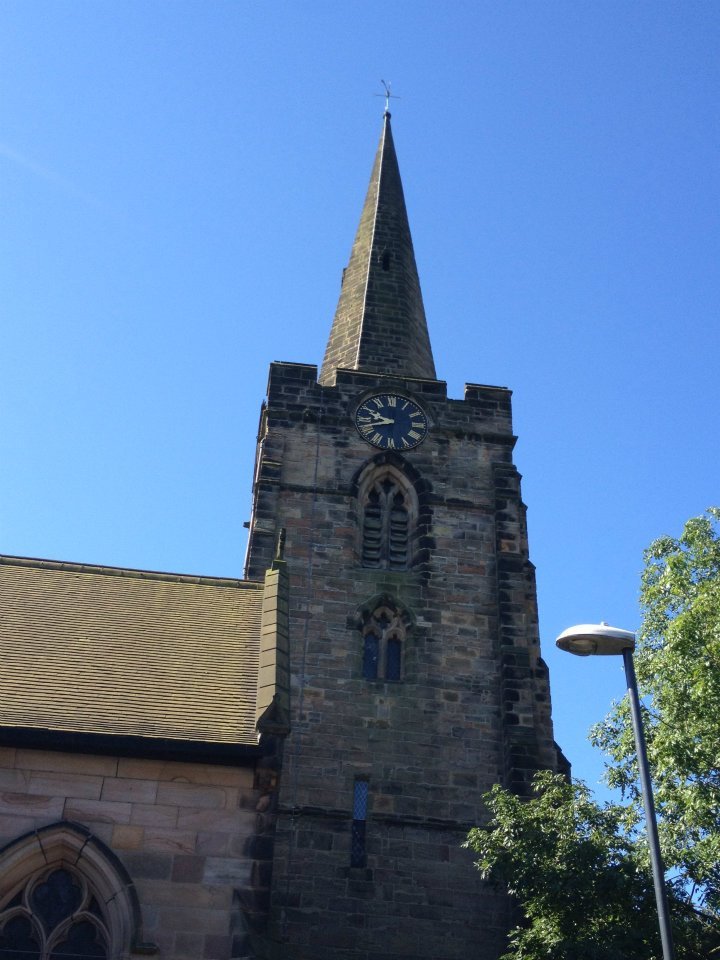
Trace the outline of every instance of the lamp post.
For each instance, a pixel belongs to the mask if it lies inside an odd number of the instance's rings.
[[[602,623],[576,625],[565,630],[557,637],[556,644],[560,649],[579,656],[602,655],[622,655],[625,671],[640,777],[661,939],[664,960],[674,960],[674,952],[664,878],[664,871],[659,844],[657,825],[646,747],[640,710],[640,704],[633,658],[635,639],[634,633]]]

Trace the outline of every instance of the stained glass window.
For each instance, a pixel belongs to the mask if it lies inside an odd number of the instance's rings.
[[[109,938],[97,901],[92,895],[83,878],[64,868],[58,868],[44,874],[35,874],[29,878],[24,888],[11,899],[0,913],[0,960],[107,960]]]
[[[47,936],[63,920],[73,914],[79,906],[82,898],[82,892],[80,886],[73,876],[66,869],[57,869],[44,882],[34,887],[30,896],[30,905],[33,913],[42,923]]]
[[[401,665],[402,645],[401,640],[396,635],[387,639],[386,650],[386,680],[398,682],[401,678]]]
[[[382,604],[371,614],[367,616],[363,633],[363,659],[362,663],[363,677],[368,680],[381,679],[398,683],[402,678],[402,664],[403,642],[405,635],[405,627],[403,618],[399,611],[391,608],[389,601]]]
[[[17,915],[9,918],[2,927],[0,934],[0,959],[5,960],[41,960],[39,937],[30,919],[24,915]]]
[[[378,635],[375,632],[371,631],[366,634],[364,639],[363,660],[363,675],[365,679],[376,679],[378,675],[378,664],[380,644]]]
[[[365,844],[367,811],[369,792],[369,782],[364,779],[356,779],[354,783],[353,804],[353,817],[351,833],[351,867],[364,867],[366,863],[366,849]]]
[[[51,953],[49,959],[64,958],[64,960],[85,960],[89,958],[93,960],[106,960],[108,954],[99,939],[99,930],[94,924],[88,921],[82,921],[73,924],[69,929],[66,939],[59,943]]]

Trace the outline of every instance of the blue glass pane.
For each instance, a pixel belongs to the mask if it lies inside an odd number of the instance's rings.
[[[379,641],[378,637],[372,633],[368,633],[365,637],[364,641],[363,662],[363,675],[365,679],[376,679],[378,675]]]
[[[362,821],[366,819],[367,815],[367,811],[369,787],[368,781],[364,780],[356,780],[354,784],[353,811],[353,819]]]
[[[5,960],[39,960],[40,952],[38,940],[34,934],[30,920],[26,917],[16,916],[9,920],[0,933],[0,959]]]
[[[364,867],[366,863],[365,836],[365,831],[366,825],[364,821],[358,820],[354,820],[352,824],[351,847],[351,867]]]
[[[401,678],[401,656],[402,648],[401,641],[393,638],[388,640],[387,644],[386,659],[386,679],[390,681],[399,681]]]
[[[50,959],[63,958],[63,960],[106,960],[107,954],[105,947],[100,941],[99,932],[95,926],[88,921],[80,921],[72,926],[68,932],[67,938],[53,950]]]
[[[67,870],[59,869],[50,874],[46,881],[36,887],[33,891],[31,897],[31,903],[34,913],[41,918],[47,934],[51,932],[57,924],[74,913],[80,904],[82,895],[80,888],[75,879]]]

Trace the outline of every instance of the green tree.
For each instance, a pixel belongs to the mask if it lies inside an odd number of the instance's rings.
[[[641,585],[642,622],[635,659],[640,694],[645,704],[644,723],[664,860],[671,873],[678,895],[685,894],[717,919],[720,914],[720,537],[719,532],[720,510],[712,509],[704,516],[688,521],[679,539],[664,537],[654,542],[646,552]],[[607,783],[619,788],[638,810],[641,804],[627,701],[616,704],[608,718],[591,732],[592,741],[610,755]]]
[[[646,551],[641,590],[643,618],[636,655],[636,670],[644,703],[648,750],[655,788],[663,855],[669,876],[668,893],[677,957],[689,960],[720,956],[720,559],[719,510],[688,522],[680,539],[660,538]],[[647,847],[643,839],[642,812],[631,723],[626,701],[616,704],[608,718],[593,731],[592,740],[609,754],[608,782],[621,790],[623,804],[597,804],[583,783],[571,783],[544,771],[535,776],[532,798],[520,798],[497,786],[486,797],[491,821],[469,833],[468,844],[478,855],[477,865],[485,878],[504,884],[518,899],[525,921],[511,933],[506,960],[659,960],[661,953]]]

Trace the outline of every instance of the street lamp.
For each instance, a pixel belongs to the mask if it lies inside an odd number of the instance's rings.
[[[602,623],[576,625],[565,630],[557,637],[556,644],[560,649],[579,656],[602,655],[622,655],[625,671],[640,777],[661,939],[664,960],[674,960],[674,951],[669,919],[668,905],[664,879],[664,871],[659,844],[658,833],[647,754],[640,710],[640,704],[633,658],[635,639],[634,633]]]

